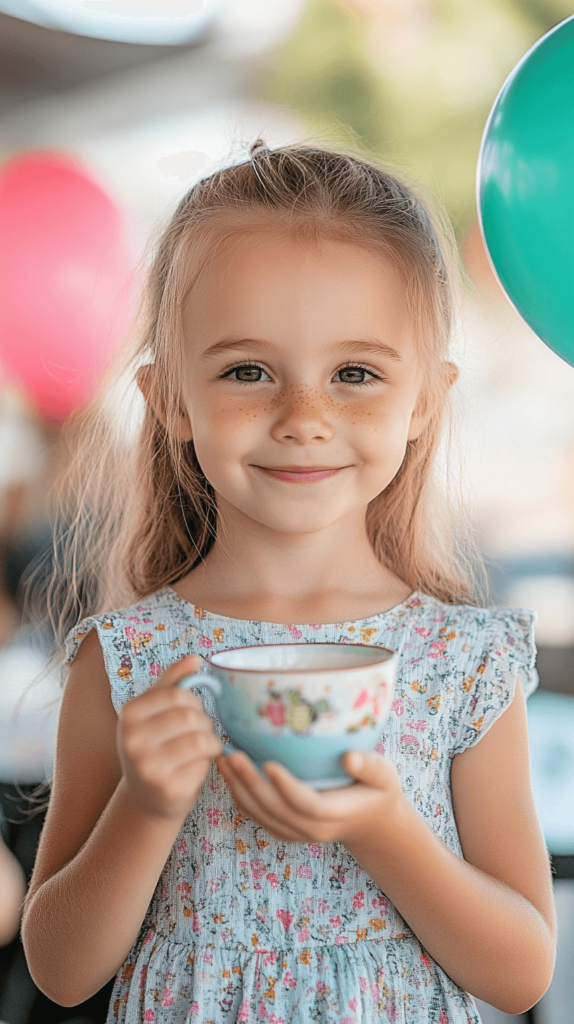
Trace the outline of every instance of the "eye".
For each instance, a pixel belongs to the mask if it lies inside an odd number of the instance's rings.
[[[220,374],[221,378],[233,379],[240,383],[254,383],[263,381],[265,379],[271,381],[270,377],[263,368],[256,364],[250,363],[246,363],[232,367]]]
[[[357,365],[347,365],[336,372],[332,381],[356,385],[368,385],[372,384],[374,379],[382,380],[379,375],[363,366]]]

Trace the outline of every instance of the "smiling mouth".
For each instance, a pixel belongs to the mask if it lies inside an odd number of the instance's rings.
[[[292,466],[276,468],[270,467],[256,466],[256,468],[261,470],[277,479],[287,482],[296,483],[313,482],[328,478],[336,474],[346,467],[324,467]]]

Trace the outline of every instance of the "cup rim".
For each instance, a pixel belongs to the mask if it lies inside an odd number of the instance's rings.
[[[213,652],[207,655],[206,662],[213,668],[217,668],[232,672],[242,673],[284,674],[296,674],[301,672],[318,674],[322,673],[330,675],[334,672],[349,671],[366,668],[374,668],[384,664],[389,664],[397,660],[397,652],[381,645],[365,644],[344,644],[333,642],[316,641],[308,643],[289,642],[283,643],[242,645],[222,651]],[[240,650],[257,649],[265,648],[317,646],[344,648],[355,647],[372,651],[376,650],[383,652],[385,656],[378,660],[359,666],[343,666],[332,668],[312,668],[298,669],[294,667],[280,668],[261,668],[231,667],[217,664],[213,661],[215,657]]]

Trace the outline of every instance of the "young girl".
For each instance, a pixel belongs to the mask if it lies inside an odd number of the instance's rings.
[[[445,405],[458,370],[447,358],[454,274],[427,209],[395,176],[359,159],[312,147],[255,148],[249,161],[203,179],[184,197],[163,236],[150,272],[144,337],[131,365],[146,403],[137,443],[110,421],[109,404],[86,416],[76,475],[76,510],[58,540],[52,603],[64,622],[84,617],[65,639],[69,674],[62,705],[53,791],[25,911],[23,935],[32,976],[43,991],[64,1006],[81,1002],[117,974],[107,1022],[171,1024],[416,1022],[420,1024],[472,1024],[479,1020],[472,994],[512,1014],[536,1003],[551,981],[555,951],[555,926],[549,865],[530,791],[525,698],[536,685],[531,612],[474,606],[468,554],[443,524],[444,508],[430,500],[431,471]],[[327,793],[314,792],[273,761],[262,776],[242,752],[223,757],[223,735],[211,698],[176,687],[208,651],[252,644],[313,641],[385,645],[400,652],[395,699],[375,754],[347,753],[344,764],[357,784]]]

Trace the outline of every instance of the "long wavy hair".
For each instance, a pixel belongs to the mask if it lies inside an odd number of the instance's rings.
[[[387,169],[354,154],[308,145],[292,145],[269,150],[258,140],[246,162],[223,169],[198,182],[180,201],[152,254],[138,314],[135,341],[123,355],[98,397],[65,427],[70,453],[67,471],[57,486],[54,539],[50,573],[36,583],[33,602],[52,629],[59,652],[67,630],[86,616],[121,607],[180,579],[209,554],[219,526],[216,496],[197,459],[193,442],[181,442],[175,429],[185,362],[181,309],[198,276],[225,239],[270,227],[307,239],[338,239],[364,247],[393,262],[401,277],[415,328],[424,381],[422,398],[430,413],[426,427],[417,439],[408,442],[404,460],[393,481],[368,505],[368,534],[378,559],[409,586],[450,603],[476,603],[486,578],[468,520],[436,490],[433,471],[440,439],[448,436],[449,391],[444,374],[460,283],[455,247],[446,224],[411,187]],[[145,379],[148,401],[145,405],[135,381]],[[161,403],[167,418],[164,426],[152,411]]]

